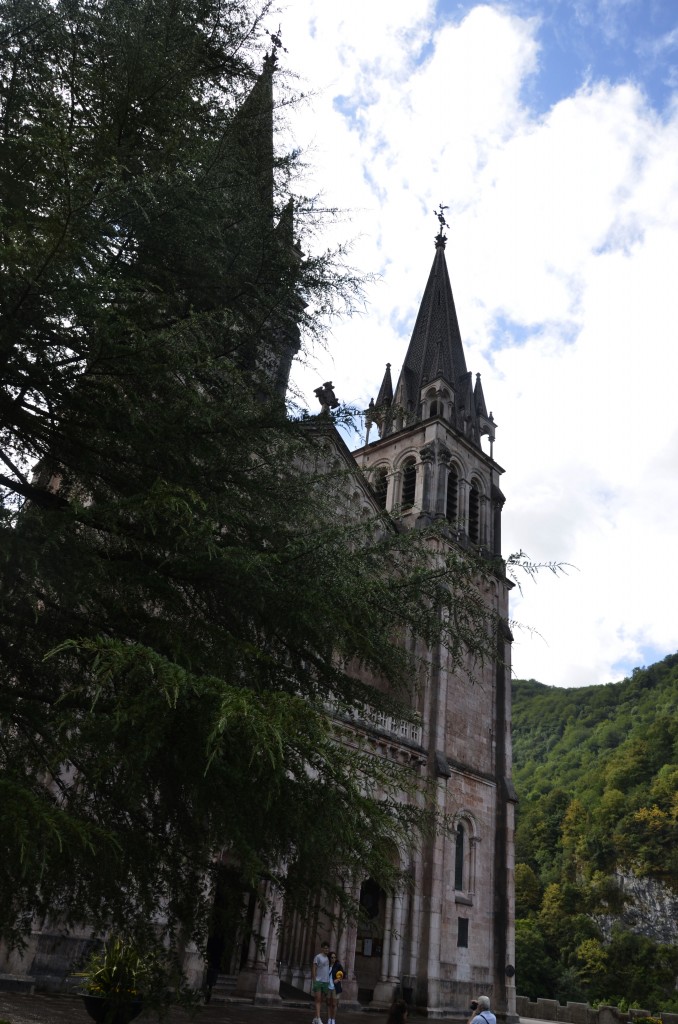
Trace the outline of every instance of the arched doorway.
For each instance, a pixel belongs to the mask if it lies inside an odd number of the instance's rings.
[[[355,971],[358,982],[358,1000],[364,1004],[370,1004],[375,986],[379,980],[383,946],[387,897],[383,889],[373,879],[369,878],[362,883],[360,895],[361,916],[358,924],[356,946]]]

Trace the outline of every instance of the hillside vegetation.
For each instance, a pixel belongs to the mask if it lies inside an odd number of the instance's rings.
[[[648,668],[634,670],[631,677],[619,683],[575,689],[551,688],[535,681],[516,681],[513,688],[514,776],[519,798],[516,839],[517,990],[523,995],[544,996],[677,1010],[678,936],[675,925],[671,943],[657,941],[650,910],[632,930],[624,922],[625,899],[617,881],[621,873],[661,883],[669,896],[678,893],[678,653]]]

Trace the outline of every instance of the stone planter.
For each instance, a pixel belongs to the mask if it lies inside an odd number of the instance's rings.
[[[134,997],[125,1000],[112,996],[82,995],[83,1001],[88,1014],[97,1024],[129,1024],[141,1013],[143,1006],[141,997]]]

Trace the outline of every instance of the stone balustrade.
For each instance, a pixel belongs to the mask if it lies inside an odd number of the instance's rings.
[[[633,1022],[641,1023],[643,1018],[651,1017],[662,1020],[663,1024],[678,1024],[678,1013],[663,1013],[653,1014],[650,1010],[642,1009],[621,1010],[615,1006],[602,1006],[594,1008],[585,1003],[567,1002],[564,1006],[555,1000],[541,998],[532,1002],[528,997],[516,996],[516,1010],[521,1019],[533,1018],[544,1021],[552,1021],[561,1024],[629,1024]]]

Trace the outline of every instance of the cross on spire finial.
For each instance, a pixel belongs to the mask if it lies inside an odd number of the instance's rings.
[[[445,219],[444,210],[448,209],[449,207],[440,203],[439,206],[438,211],[433,211],[439,222],[439,232],[435,239],[436,244],[436,248],[442,246],[444,249],[447,238],[444,233],[444,229],[449,227]]]

